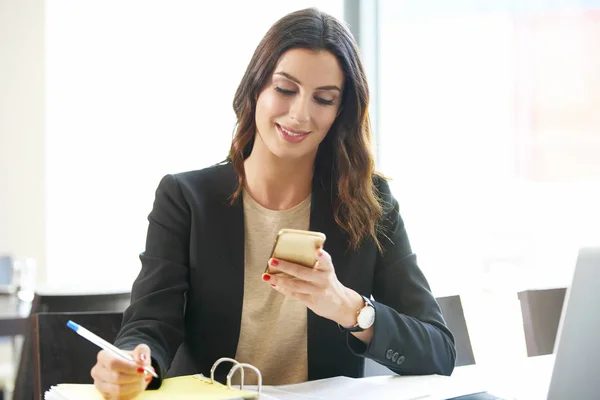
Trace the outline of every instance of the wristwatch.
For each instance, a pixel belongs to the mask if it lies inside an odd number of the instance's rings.
[[[357,323],[353,326],[349,327],[345,327],[338,324],[338,325],[342,331],[351,332],[360,332],[365,330],[369,328],[374,324],[375,318],[375,309],[370,299],[365,296],[361,296],[366,304],[357,312]]]

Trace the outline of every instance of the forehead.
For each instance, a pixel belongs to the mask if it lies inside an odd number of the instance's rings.
[[[341,88],[344,81],[344,75],[341,67],[336,57],[331,53],[327,51],[316,51],[305,49],[291,49],[284,53],[279,60],[274,72],[284,72],[299,80],[304,87],[313,88],[324,86],[335,85]]]

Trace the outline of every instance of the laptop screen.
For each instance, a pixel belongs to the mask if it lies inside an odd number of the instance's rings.
[[[600,329],[600,248],[582,248],[579,253],[571,286],[568,288],[563,308],[555,349],[556,358],[547,400],[580,399],[600,399],[600,378],[597,374],[600,370],[600,341],[598,337]]]

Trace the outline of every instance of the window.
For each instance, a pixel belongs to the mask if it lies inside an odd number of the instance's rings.
[[[315,5],[339,18],[343,18],[343,0],[234,2],[168,1],[109,1],[87,2],[67,1],[46,3],[46,104],[47,272],[48,284],[78,282],[104,286],[118,285],[128,289],[140,266],[138,255],[144,248],[148,214],[151,209],[157,184],[164,174],[202,168],[223,160],[227,154],[235,123],[232,105],[234,93],[255,48],[272,23],[288,12]]]
[[[516,291],[526,288],[569,285],[578,247],[600,241],[600,111],[600,51],[596,43],[600,33],[600,2],[557,1],[465,2],[383,0],[379,2],[378,152],[380,169],[393,179],[391,186],[398,199],[413,247],[436,295],[453,294],[476,295],[471,312],[491,327],[500,325],[488,316],[502,309],[515,311]],[[490,293],[510,300],[510,306],[496,309],[482,297]],[[490,329],[480,325],[481,336],[488,334]],[[513,313],[505,317],[518,322]]]

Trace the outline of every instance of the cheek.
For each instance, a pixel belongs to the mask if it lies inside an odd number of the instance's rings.
[[[256,116],[257,122],[260,121],[264,123],[268,122],[270,119],[287,114],[288,108],[287,102],[271,90],[267,89],[261,93],[257,101]]]
[[[328,132],[329,129],[335,120],[337,116],[337,107],[328,107],[325,109],[320,109],[314,116],[314,120],[319,130],[323,132],[324,134]]]

